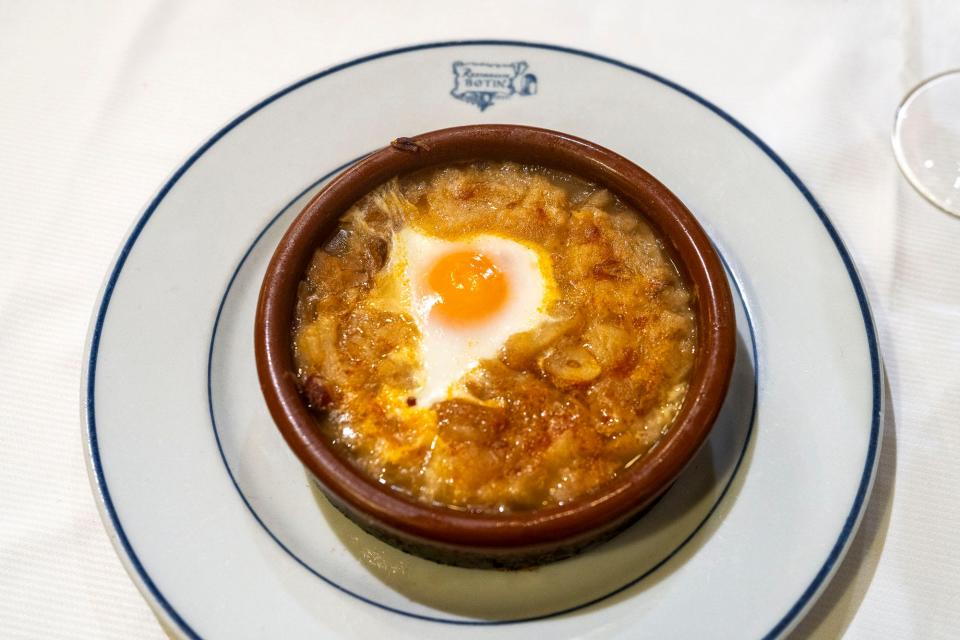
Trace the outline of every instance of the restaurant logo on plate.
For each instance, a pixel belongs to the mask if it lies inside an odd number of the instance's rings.
[[[524,61],[509,63],[482,63],[457,61],[453,63],[454,84],[451,95],[455,98],[474,105],[483,111],[492,105],[494,101],[509,98],[514,95],[529,96],[537,93],[537,76],[527,71],[529,65]]]

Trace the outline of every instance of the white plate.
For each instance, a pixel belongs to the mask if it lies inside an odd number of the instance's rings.
[[[803,184],[767,146],[721,109],[661,77],[593,54],[543,45],[488,41],[423,45],[369,56],[312,76],[266,99],[228,124],[180,167],[136,222],[105,284],[91,330],[83,400],[91,478],[107,528],[130,574],[163,621],[186,637],[257,637],[482,637],[775,637],[787,632],[821,591],[846,549],[867,499],[878,454],[881,372],[872,322],[861,284],[836,232]],[[532,571],[502,572],[448,568],[400,553],[361,532],[320,500],[270,421],[258,388],[252,351],[253,310],[262,272],[284,227],[322,182],[352,160],[400,136],[477,121],[521,123],[561,130],[598,142],[638,162],[672,189],[700,219],[726,261],[738,302],[739,349],[734,381],[720,420],[702,453],[661,501],[629,532],[584,555]]]

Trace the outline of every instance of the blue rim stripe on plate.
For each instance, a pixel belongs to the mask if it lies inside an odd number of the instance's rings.
[[[323,176],[301,192],[276,214],[258,234],[239,262],[230,278],[219,304],[212,329],[207,364],[207,393],[210,421],[222,462],[239,496],[256,521],[277,545],[294,560],[310,573],[336,589],[363,602],[389,612],[429,622],[469,626],[489,626],[525,623],[559,616],[587,608],[633,587],[657,571],[685,547],[708,522],[725,497],[737,476],[752,438],[758,400],[759,358],[753,320],[741,287],[719,249],[718,254],[732,282],[745,315],[750,336],[754,377],[753,382],[753,401],[747,430],[743,444],[729,478],[712,506],[692,531],[670,552],[641,575],[606,593],[579,604],[553,612],[522,618],[499,620],[477,620],[446,618],[414,613],[390,606],[354,592],[321,573],[286,546],[261,518],[239,485],[223,449],[213,407],[212,378],[212,363],[216,338],[221,316],[232,286],[247,259],[261,239],[279,218],[304,195],[346,167],[363,157],[344,164]]]
[[[141,232],[168,192],[203,154],[233,129],[253,114],[285,95],[309,83],[345,69],[381,58],[423,50],[464,46],[510,46],[547,50],[579,56],[613,65],[649,78],[677,91],[702,105],[726,121],[762,150],[787,176],[804,197],[828,232],[848,273],[862,313],[871,361],[873,404],[869,446],[861,479],[853,504],[838,538],[817,574],[796,602],[764,637],[773,638],[786,630],[811,602],[835,567],[850,540],[869,492],[879,450],[881,402],[881,368],[876,333],[865,292],[852,260],[836,229],[811,193],[799,178],[777,154],[748,128],[713,103],[685,88],[656,74],[612,58],[572,48],[547,44],[505,40],[467,40],[419,44],[376,53],[334,66],[296,82],[268,97],[232,120],[192,154],[159,191],[135,225],[120,252],[104,287],[89,347],[85,396],[87,430],[92,468],[105,510],[125,554],[150,594],[181,631],[193,639],[199,637],[166,600],[145,570],[127,538],[113,504],[104,475],[98,447],[94,404],[97,358],[101,334],[112,294],[127,258]]]

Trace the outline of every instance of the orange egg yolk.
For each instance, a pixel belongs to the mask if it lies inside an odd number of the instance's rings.
[[[492,260],[480,252],[472,251],[457,251],[445,255],[437,260],[429,272],[427,280],[428,287],[440,298],[432,309],[442,318],[453,323],[469,323],[481,321],[493,314],[504,305],[508,292],[508,283],[506,277]]]

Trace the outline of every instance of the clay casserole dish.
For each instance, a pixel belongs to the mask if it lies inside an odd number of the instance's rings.
[[[700,225],[679,199],[644,170],[610,150],[564,133],[516,125],[474,125],[440,130],[409,138],[400,138],[349,167],[320,191],[304,208],[279,243],[263,280],[255,322],[255,348],[260,384],[272,416],[283,437],[332,503],[365,530],[407,551],[439,561],[470,566],[518,567],[561,558],[621,531],[670,486],[705,441],[726,395],[735,354],[735,327],[731,295],[721,261]],[[482,159],[513,161],[558,169],[605,187],[645,216],[660,237],[692,292],[697,318],[697,353],[685,398],[672,426],[643,458],[589,497],[563,506],[500,514],[472,513],[419,503],[369,478],[334,452],[317,429],[317,420],[299,391],[291,341],[298,287],[316,249],[330,237],[343,213],[370,191],[395,176],[436,165]]]

